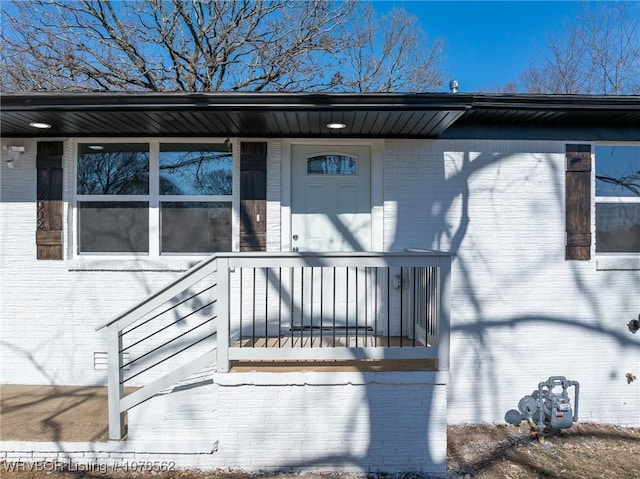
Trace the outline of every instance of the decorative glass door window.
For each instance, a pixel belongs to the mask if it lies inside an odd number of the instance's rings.
[[[355,175],[357,172],[356,168],[357,162],[355,157],[343,155],[323,155],[307,158],[307,174],[314,175]]]
[[[233,159],[230,145],[219,143],[82,143],[78,145],[77,178],[78,250],[80,254],[114,253],[161,254],[201,254],[231,250],[231,212],[233,173]]]

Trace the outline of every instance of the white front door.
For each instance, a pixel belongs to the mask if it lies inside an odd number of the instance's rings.
[[[332,146],[292,145],[292,205],[291,244],[294,251],[371,251],[371,155],[369,146]]]
[[[292,202],[291,243],[293,251],[308,252],[324,252],[371,251],[371,154],[369,146],[326,146],[292,145]],[[313,328],[342,328],[351,332],[368,327],[365,313],[367,272],[363,269],[302,268],[293,272],[293,284],[301,287],[300,301],[295,300],[292,327]]]

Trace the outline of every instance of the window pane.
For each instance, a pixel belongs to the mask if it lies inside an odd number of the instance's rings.
[[[89,143],[87,144],[79,144],[77,170],[77,193],[84,195],[145,195],[149,193],[149,146],[145,143],[125,143],[109,144]]]
[[[144,253],[149,251],[149,202],[79,202],[78,206],[79,218],[79,249],[81,253]]]
[[[634,203],[598,203],[596,206],[596,252],[640,252],[640,204]]]
[[[310,158],[307,161],[307,174],[334,175],[356,175],[356,159],[353,157],[337,155],[323,155]]]
[[[160,147],[160,194],[165,195],[232,195],[232,171],[233,165],[231,149],[230,145],[220,144],[194,143],[162,143]]]
[[[161,202],[161,227],[162,231],[161,248],[161,253],[211,253],[219,251],[231,251],[231,202]]]
[[[640,146],[596,146],[596,196],[603,196],[634,197],[640,196]]]

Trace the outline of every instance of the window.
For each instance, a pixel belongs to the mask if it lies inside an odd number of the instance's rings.
[[[159,165],[160,175],[160,195],[224,195],[228,196],[232,194],[232,156],[226,145],[216,144],[160,143]]]
[[[599,145],[595,147],[596,158],[596,253],[640,253],[640,146],[624,146],[620,145],[612,146]]]
[[[159,167],[160,213],[161,236],[160,241],[162,253],[201,253],[231,250],[231,205],[233,160],[229,148],[224,144],[178,143],[161,143],[159,150]],[[219,201],[205,201],[216,197]]]
[[[356,158],[350,156],[338,155],[322,155],[320,156],[315,156],[307,159],[307,174],[322,175],[356,175]]]
[[[122,143],[120,144],[80,144],[78,150],[77,175],[78,221],[78,243],[80,253],[113,253],[120,252],[149,253],[149,145],[144,143]]]
[[[231,210],[233,175],[233,159],[230,145],[220,143],[171,143],[167,142],[129,143],[92,142],[78,144],[77,180],[78,253],[83,254],[202,254],[231,250]]]

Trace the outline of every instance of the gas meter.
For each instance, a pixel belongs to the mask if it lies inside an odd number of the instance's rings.
[[[544,433],[553,430],[559,430],[571,427],[578,419],[578,405],[579,385],[578,381],[569,381],[563,376],[551,376],[547,381],[539,383],[538,390],[531,395],[525,396],[519,401],[518,408],[521,414],[521,419],[526,419],[537,432],[539,441],[544,442]],[[574,387],[574,411],[572,409],[568,391],[570,387]]]

